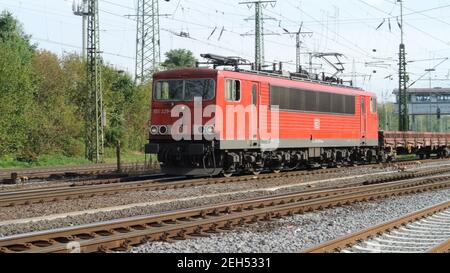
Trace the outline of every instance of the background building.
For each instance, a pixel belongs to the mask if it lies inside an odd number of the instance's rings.
[[[449,131],[450,122],[448,122],[448,117],[450,114],[450,88],[442,88],[439,87],[435,88],[414,88],[408,89],[408,112],[410,116],[411,130],[416,131]],[[394,89],[394,95],[396,95],[395,113],[398,114],[398,89]]]

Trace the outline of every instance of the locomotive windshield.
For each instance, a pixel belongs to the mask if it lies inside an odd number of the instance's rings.
[[[156,82],[155,86],[154,99],[160,101],[193,101],[195,97],[200,97],[204,100],[212,100],[215,96],[215,81],[210,79],[192,79],[188,80],[160,80]]]

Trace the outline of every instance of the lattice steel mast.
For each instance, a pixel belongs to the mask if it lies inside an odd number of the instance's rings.
[[[255,34],[255,70],[261,70],[264,63],[264,35],[263,24],[264,19],[262,13],[263,5],[271,3],[274,4],[278,1],[269,1],[261,0],[257,1],[253,1],[241,2],[240,4],[255,5]]]
[[[300,73],[301,71],[301,47],[302,43],[300,35],[308,35],[312,36],[313,34],[313,32],[302,32],[303,24],[303,22],[302,22],[297,32],[291,32],[284,28],[285,34],[290,35],[295,35],[296,37],[296,72]]]
[[[161,61],[160,48],[159,2],[159,0],[138,0],[137,13],[137,18],[136,59],[135,78],[137,83],[142,83],[150,80],[154,72],[158,70]]]
[[[104,130],[105,120],[103,108],[103,100],[101,78],[101,59],[99,31],[98,0],[88,0],[87,27],[87,61],[86,65],[87,71],[88,95],[86,114],[86,155],[88,159],[97,163],[103,162],[104,148]]]
[[[406,50],[404,42],[404,34],[403,11],[403,0],[397,0],[400,4],[401,14],[400,19],[401,39],[401,43],[399,49],[399,99],[398,103],[399,107],[399,131],[409,131],[409,123],[408,102],[407,87],[408,77],[406,69],[407,64],[406,59]]]

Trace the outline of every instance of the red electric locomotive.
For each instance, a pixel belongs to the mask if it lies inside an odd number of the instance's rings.
[[[236,67],[233,71],[201,68],[185,69],[161,72],[154,75],[154,80],[150,135],[150,141],[146,148],[146,153],[157,154],[163,173],[178,175],[214,175],[223,174],[227,176],[242,172],[258,173],[265,170],[277,172],[315,166],[331,166],[383,160],[383,151],[379,150],[377,104],[376,95],[359,89],[334,83],[307,79],[281,73],[240,70]]]

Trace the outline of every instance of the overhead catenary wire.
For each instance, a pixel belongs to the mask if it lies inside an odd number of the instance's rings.
[[[184,5],[187,14],[184,20],[180,14],[162,19],[171,30],[177,29],[177,25],[188,24],[192,35],[196,40],[191,39],[193,44],[197,43],[223,49],[225,51],[238,54],[243,53],[247,56],[246,47],[246,38],[240,38],[241,29],[250,29],[249,25],[234,23],[234,21],[238,22],[235,17],[248,15],[240,14],[237,8],[236,2],[220,0],[214,1],[214,6],[202,1],[182,0],[178,0],[169,2],[169,14],[175,9],[179,2],[184,3],[188,2],[190,5]],[[117,32],[125,32],[134,28],[122,24],[128,20],[131,26],[132,18],[124,17],[125,14],[130,13],[135,10],[132,4],[128,5],[123,2],[115,0],[99,0],[101,5],[101,10],[102,16],[101,20],[102,28],[108,32],[108,39]],[[350,53],[349,58],[355,57],[358,60],[374,57],[373,55],[359,43],[349,38],[347,41],[336,35],[339,39],[330,43],[329,48],[339,45]],[[330,28],[329,33],[336,32],[344,36],[331,25],[317,19],[314,13],[307,9],[303,10],[313,17],[302,14],[305,29],[315,30],[315,26],[320,26]],[[361,18],[361,14],[352,14],[348,12],[350,18],[328,18],[329,24],[338,23],[350,23],[355,24],[367,22],[374,22],[384,17],[371,16],[368,18]],[[284,17],[278,16],[283,22],[283,26],[291,27],[296,26],[300,23],[300,19],[296,19],[288,13],[283,13]],[[286,38],[280,39],[267,39],[266,43],[293,49],[295,45]],[[417,17],[423,17],[423,20],[433,20],[418,14],[422,12],[426,13],[435,10],[446,8],[450,6],[442,4],[441,6],[427,9],[426,10],[407,13],[404,16]],[[216,32],[213,38],[208,41],[207,37],[213,30],[216,24],[209,25],[206,16],[215,17],[219,18]],[[58,16],[66,16],[67,20],[65,19],[61,21],[61,25],[68,24],[72,21],[76,24],[77,19],[60,12]],[[56,43],[54,37],[50,36],[45,42],[62,45],[65,46],[64,39]],[[109,51],[104,55],[117,56],[122,55],[120,58],[132,60],[127,54],[116,54]],[[223,37],[219,42],[216,36],[222,28],[223,30]],[[326,38],[325,33],[316,33],[320,36]],[[30,6],[22,5],[21,8],[33,8]],[[311,47],[311,43],[306,43],[305,48]],[[114,17],[121,18],[123,21],[116,20]],[[283,5],[290,4],[282,0]],[[397,16],[385,15],[389,17],[395,18]],[[234,46],[239,43],[243,44],[240,46]],[[180,36],[175,39],[183,39]],[[41,37],[47,36],[42,33]],[[268,24],[269,29],[272,24]],[[199,18],[198,20],[190,18]],[[49,39],[54,42],[48,42]],[[49,6],[50,10],[53,6]],[[274,10],[274,14],[278,15]],[[271,45],[271,49],[275,48]],[[292,3],[296,1],[289,1]]]
[[[435,36],[426,31],[422,30],[415,26],[411,24],[407,23],[404,24],[407,25],[412,28],[435,40],[440,42],[448,46],[450,45],[450,41],[446,41]],[[367,1],[361,0],[357,0],[360,2],[382,13],[390,15],[389,14],[389,13],[377,7],[372,4],[365,2]]]
[[[426,12],[438,9],[447,8],[445,7],[450,7],[450,5],[445,5],[443,6],[442,6],[434,8],[421,11],[416,11],[411,9],[407,7],[404,8],[411,11],[412,12],[408,14],[410,15],[414,14],[418,14],[420,15],[436,21],[446,25],[450,26],[450,23],[443,20],[437,17],[433,17],[426,14]],[[389,0],[385,0],[383,1],[395,4],[397,3]]]

